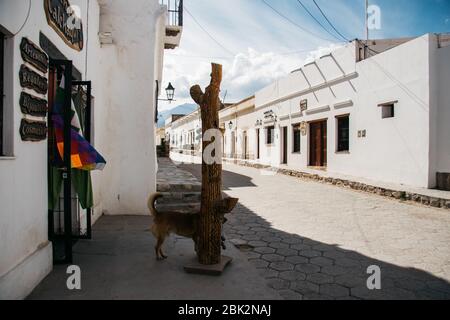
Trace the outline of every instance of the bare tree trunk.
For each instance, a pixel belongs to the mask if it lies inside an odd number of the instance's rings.
[[[223,213],[219,210],[217,205],[222,199],[222,163],[207,164],[202,156],[202,182],[201,213],[198,228],[198,256],[200,264],[209,265],[219,264],[221,260],[221,238],[223,219]],[[219,116],[220,102],[219,97],[222,78],[222,66],[217,64],[212,64],[211,82],[204,94],[198,85],[191,87],[191,95],[195,102],[200,105],[202,122],[203,125],[202,130],[203,136],[208,130],[213,129],[219,130]],[[214,143],[214,141],[205,141],[203,138],[203,150],[206,150],[209,144]],[[220,149],[215,151],[220,153]]]

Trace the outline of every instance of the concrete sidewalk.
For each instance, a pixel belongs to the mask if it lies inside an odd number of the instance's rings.
[[[28,298],[34,300],[51,299],[93,299],[100,300],[117,299],[162,300],[183,299],[205,300],[224,299],[255,300],[281,299],[277,292],[267,287],[265,281],[248,261],[245,256],[230,244],[224,254],[233,257],[233,262],[221,277],[212,277],[186,274],[182,267],[194,259],[193,241],[177,237],[171,237],[165,244],[168,260],[161,262],[156,261],[154,252],[155,238],[150,234],[151,218],[136,216],[105,216],[100,219],[94,227],[92,240],[79,241],[74,248],[74,264],[80,266],[82,274],[82,291],[69,291],[66,286],[67,277],[66,266],[55,266],[53,271],[32,293]]]

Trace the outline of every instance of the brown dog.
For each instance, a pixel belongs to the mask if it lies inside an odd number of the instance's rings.
[[[158,212],[155,207],[155,202],[164,195],[155,192],[148,200],[148,207],[154,219],[154,223],[151,230],[157,241],[155,249],[157,258],[159,261],[167,258],[161,249],[166,237],[173,233],[183,237],[190,238],[194,241],[196,252],[198,239],[197,231],[198,221],[200,213],[198,212],[191,214],[175,212]],[[230,213],[234,208],[237,205],[238,199],[234,198],[226,197],[215,204],[217,214],[222,214],[224,224],[226,221],[225,214]],[[222,238],[222,246],[224,249],[224,238]]]
[[[155,193],[148,199],[148,207],[154,219],[154,223],[151,230],[157,241],[155,249],[157,258],[159,261],[167,258],[161,249],[166,237],[173,233],[183,237],[192,238],[196,244],[197,242],[197,226],[198,214],[190,214],[174,212],[158,212],[155,207],[155,202],[163,195],[159,193]]]

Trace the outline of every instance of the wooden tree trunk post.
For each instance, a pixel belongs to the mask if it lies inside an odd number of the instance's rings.
[[[231,258],[221,256],[222,226],[224,222],[224,215],[231,212],[239,200],[235,198],[229,198],[222,199],[222,159],[221,148],[215,150],[216,154],[211,155],[217,160],[212,163],[207,163],[205,155],[202,156],[202,185],[201,210],[198,225],[197,253],[199,265],[194,265],[185,267],[186,272],[217,275],[222,273],[227,264],[231,261]],[[191,96],[196,103],[200,106],[202,122],[202,130],[203,138],[209,130],[216,130],[214,137],[222,138],[221,132],[219,126],[219,112],[221,103],[219,97],[222,78],[222,66],[218,64],[212,64],[212,71],[210,84],[204,94],[200,86],[196,85],[191,88]],[[213,143],[217,146],[221,144],[214,140],[210,141],[203,140],[203,152],[210,152],[208,146]]]
[[[198,228],[198,256],[200,264],[209,265],[219,264],[221,261],[221,235],[223,220],[223,216],[216,211],[216,203],[221,200],[222,194],[222,163],[207,164],[202,156],[202,184],[201,211]],[[220,102],[219,97],[222,78],[222,66],[217,64],[212,64],[211,82],[204,94],[198,85],[191,88],[191,95],[195,102],[199,104],[201,109],[202,127],[203,137],[207,131],[213,129],[219,130],[219,116]],[[205,150],[210,143],[214,143],[214,141],[206,141],[203,138],[203,150]]]

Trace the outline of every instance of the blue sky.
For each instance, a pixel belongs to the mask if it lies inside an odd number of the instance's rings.
[[[206,86],[209,80],[210,62],[222,63],[224,67],[224,81],[222,87],[222,96],[227,92],[227,102],[236,102],[246,97],[294,69],[300,67],[306,59],[310,59],[323,52],[331,50],[342,42],[329,34],[303,9],[297,0],[264,0],[271,6],[296,24],[296,25],[284,19],[261,0],[185,0],[184,28],[180,48],[166,52],[164,79],[166,85],[170,80],[177,89],[177,103],[171,105],[163,104],[161,109],[166,109],[182,103],[192,102],[189,98],[189,87],[197,83]],[[370,4],[379,6],[381,13],[381,29],[371,31],[371,38],[378,39],[416,36],[431,32],[450,32],[450,0],[370,0]],[[364,0],[315,0],[339,32],[349,39],[364,38]],[[320,22],[325,27],[335,34],[315,5],[312,0],[300,0]],[[192,16],[210,33],[215,42],[197,25]]]

